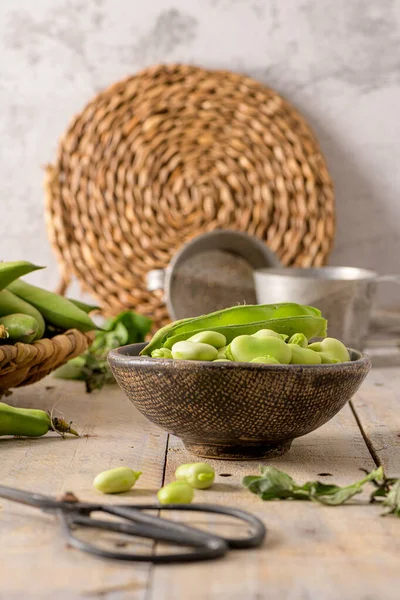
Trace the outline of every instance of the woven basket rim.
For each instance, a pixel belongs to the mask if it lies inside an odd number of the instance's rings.
[[[70,329],[51,338],[43,338],[30,344],[18,342],[13,345],[0,345],[0,394],[11,388],[29,384],[39,380],[69,360],[83,353],[91,344],[94,338],[94,332],[83,333],[75,329]]]

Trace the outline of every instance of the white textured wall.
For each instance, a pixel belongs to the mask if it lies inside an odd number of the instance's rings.
[[[72,117],[97,91],[118,79],[153,63],[179,61],[240,71],[251,75],[280,91],[305,114],[317,133],[336,185],[338,225],[336,247],[330,262],[368,267],[384,272],[400,270],[400,0],[4,0],[0,2],[0,259],[27,258],[50,267],[35,276],[37,281],[52,288],[57,283],[57,268],[47,240],[43,219],[42,165],[53,160],[58,139]],[[380,303],[400,306],[400,289],[386,287]]]

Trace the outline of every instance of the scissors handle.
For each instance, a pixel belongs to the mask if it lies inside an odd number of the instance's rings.
[[[228,543],[223,539],[188,526],[148,515],[141,514],[139,510],[133,510],[129,508],[107,507],[103,511],[125,519],[118,522],[101,519],[95,519],[89,516],[59,510],[58,514],[62,528],[70,544],[77,549],[105,558],[117,559],[127,561],[151,562],[155,564],[162,564],[182,562],[190,562],[213,559],[224,556],[229,548]],[[74,535],[73,531],[76,526],[99,529],[158,541],[167,542],[193,549],[189,552],[159,554],[120,552],[101,548],[82,540]],[[159,505],[152,505],[153,509],[159,510]]]
[[[246,538],[225,538],[208,533],[187,525],[147,514],[143,510],[160,510],[160,506],[156,504],[149,505],[117,506],[103,505],[101,510],[106,513],[121,517],[123,521],[118,522],[92,518],[91,515],[60,511],[58,512],[64,532],[70,544],[76,548],[103,557],[130,561],[151,562],[155,564],[162,564],[182,562],[192,562],[213,559],[224,556],[230,548],[247,548],[259,546],[264,540],[266,533],[265,527],[260,520],[246,512],[236,509],[204,504],[188,505],[164,505],[161,510],[188,511],[193,511],[227,515],[238,519],[251,525],[252,530]],[[193,549],[189,552],[158,554],[140,554],[107,550],[88,543],[76,537],[73,533],[75,526],[94,528],[170,543]]]

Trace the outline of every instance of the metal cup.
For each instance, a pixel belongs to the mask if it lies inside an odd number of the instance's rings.
[[[336,267],[332,266],[317,268],[272,268],[255,270],[254,276],[257,300],[258,304],[270,304],[284,302],[294,302],[313,306],[319,308],[324,316],[328,321],[328,335],[340,339],[348,347],[362,350],[365,346],[368,334],[372,307],[378,282],[391,282],[400,283],[400,275],[389,275],[379,276],[375,271],[352,267]]]

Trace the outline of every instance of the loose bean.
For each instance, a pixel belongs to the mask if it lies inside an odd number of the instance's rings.
[[[122,493],[130,490],[135,484],[142,473],[134,471],[130,468],[126,467],[118,467],[113,469],[107,470],[102,472],[96,476],[93,482],[93,486],[99,491],[106,494]]]
[[[185,481],[175,481],[161,488],[157,493],[157,497],[160,504],[188,504],[192,502],[194,495],[193,488],[190,484]]]
[[[179,466],[175,472],[176,479],[179,481],[185,481],[191,485],[194,489],[208,489],[212,484],[215,477],[215,472],[213,468],[206,463],[198,463],[184,464]]]

